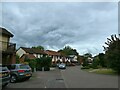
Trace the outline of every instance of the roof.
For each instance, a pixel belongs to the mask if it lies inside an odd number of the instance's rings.
[[[33,54],[34,52],[30,49],[32,48],[20,47],[21,48],[27,53]]]
[[[32,54],[25,54],[21,57],[24,57],[24,59],[36,59],[36,57]]]
[[[61,56],[61,53],[55,51],[49,50],[44,51],[49,55],[52,55]]]
[[[29,48],[23,47],[19,47],[22,48],[26,53],[35,54],[47,54],[45,52],[39,49]]]
[[[0,33],[3,33],[1,34],[6,35],[10,37],[13,37],[13,34],[9,32],[9,31],[4,28],[0,27]]]
[[[43,50],[39,49],[35,48],[37,49],[33,48],[32,47],[32,51],[37,54],[46,54]]]

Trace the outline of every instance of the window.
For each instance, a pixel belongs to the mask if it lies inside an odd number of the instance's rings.
[[[29,65],[20,65],[20,69],[29,69],[30,68]]]
[[[15,69],[16,65],[11,65],[11,69]]]

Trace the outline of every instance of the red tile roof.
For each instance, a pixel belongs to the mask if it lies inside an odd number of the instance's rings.
[[[35,54],[46,54],[43,50],[31,48],[21,47],[26,53]]]
[[[27,59],[36,59],[36,57],[32,54],[22,54],[24,55],[20,58],[24,60]]]
[[[46,50],[45,52],[49,55],[53,55],[60,56],[62,55],[58,52],[50,50]]]

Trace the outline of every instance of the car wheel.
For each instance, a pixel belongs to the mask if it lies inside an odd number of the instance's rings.
[[[17,81],[17,77],[14,75],[12,75],[10,81],[11,83],[15,83]]]
[[[30,78],[31,77],[27,77],[26,80],[29,80]]]

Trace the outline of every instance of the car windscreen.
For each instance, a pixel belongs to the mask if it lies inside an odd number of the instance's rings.
[[[30,69],[29,65],[20,65],[20,69]]]
[[[0,71],[8,71],[8,68],[6,67],[0,67]]]

